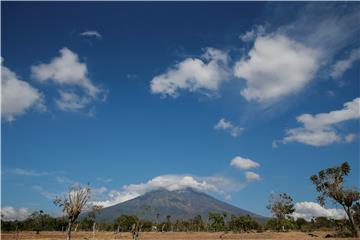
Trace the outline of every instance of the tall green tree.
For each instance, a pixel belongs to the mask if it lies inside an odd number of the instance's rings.
[[[344,177],[348,176],[350,172],[350,166],[347,162],[343,162],[340,166],[336,166],[325,169],[320,171],[316,174],[310,177],[310,179],[314,184],[319,195],[317,199],[322,206],[325,206],[326,199],[330,199],[337,204],[342,206],[347,215],[350,227],[351,232],[353,237],[359,237],[358,233],[358,229],[355,223],[354,218],[354,213],[352,208],[354,204],[360,200],[360,192],[354,189],[350,188],[345,188],[344,183]]]
[[[277,220],[278,226],[279,224],[280,229],[277,229],[283,231],[285,230],[285,226],[289,225],[287,220],[289,219],[291,215],[295,210],[293,202],[293,200],[290,195],[286,193],[281,193],[283,194],[271,194],[269,199],[269,203],[267,207],[272,213],[272,214]]]
[[[126,232],[131,230],[133,225],[138,223],[139,221],[138,217],[137,216],[129,215],[120,215],[115,221],[115,225],[118,226],[120,231]]]
[[[254,220],[248,215],[244,216],[238,216],[232,215],[230,220],[229,223],[229,229],[235,232],[247,232],[252,229],[254,229],[258,227],[258,223]]]
[[[225,223],[224,216],[221,214],[214,212],[209,212],[208,217],[210,224],[210,228],[214,231],[216,232],[223,231],[225,227]]]

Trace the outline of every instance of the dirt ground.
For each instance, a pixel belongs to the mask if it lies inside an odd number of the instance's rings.
[[[320,239],[324,239],[329,232],[313,232],[314,236],[310,236],[309,234],[301,232],[276,233],[272,232],[256,233],[245,233],[241,234],[235,233],[214,233],[192,232],[187,233],[181,232],[170,232],[164,233],[148,232],[141,234],[140,239],[148,240],[152,239],[157,240],[199,240],[226,239],[248,240],[246,239],[260,239],[264,240],[271,239],[294,240]],[[18,239],[25,240],[35,239],[48,240],[61,240],[66,239],[65,233],[61,232],[42,232],[38,235],[33,232],[20,232],[17,239],[16,233],[12,232],[8,233],[1,233],[1,240],[14,240]],[[72,234],[73,240],[114,240],[118,239],[131,240],[131,236],[130,233],[118,233],[116,234],[112,232],[97,232],[94,239],[91,232],[77,232]],[[348,239],[355,239],[353,238],[337,238],[343,240]],[[335,238],[326,238],[327,239],[337,239]]]

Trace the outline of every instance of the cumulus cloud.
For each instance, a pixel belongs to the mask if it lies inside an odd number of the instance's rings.
[[[246,79],[246,87],[241,91],[241,95],[248,101],[254,101],[263,102],[267,100],[273,100],[295,93],[304,88],[304,86],[312,80],[319,66],[318,59],[318,54],[317,50],[305,46],[300,43],[293,40],[284,35],[278,34],[269,34],[271,35],[257,37],[253,47],[248,54],[248,58],[242,58],[234,65],[234,71],[235,77]]]
[[[214,127],[214,129],[219,130],[223,130],[229,133],[231,136],[236,137],[240,135],[243,130],[243,128],[233,125],[231,122],[226,120],[227,119],[221,118],[218,122]]]
[[[248,172],[245,172],[245,176],[246,182],[260,181],[261,179],[260,175],[256,173],[250,171],[246,171]]]
[[[123,186],[122,191],[111,190],[108,195],[108,199],[100,201],[96,201],[93,203],[102,205],[106,207],[120,203],[137,197],[146,193],[147,192],[159,189],[165,189],[171,191],[178,190],[182,190],[188,188],[192,188],[199,191],[218,194],[228,199],[230,196],[228,192],[239,190],[247,185],[244,183],[239,183],[231,179],[221,176],[199,177],[187,175],[162,175],[154,178],[144,183],[136,184],[131,184]]]
[[[86,31],[81,33],[80,32],[80,36],[91,37],[93,37],[101,39],[102,37],[102,35],[97,31]]]
[[[343,209],[331,208],[325,208],[320,205],[320,204],[313,202],[299,202],[295,204],[295,213],[294,211],[293,216],[295,219],[299,218],[303,218],[309,221],[313,218],[315,217],[319,217],[321,216],[333,219],[342,219],[346,218],[346,214]]]
[[[79,61],[78,55],[67,48],[62,48],[60,51],[60,56],[52,59],[50,63],[46,64],[41,64],[33,66],[31,68],[33,78],[34,78],[40,82],[52,81],[57,84],[62,85],[73,85],[78,86],[82,88],[88,92],[90,96],[95,96],[99,93],[100,89],[95,86],[89,79],[87,75],[88,75],[87,65]]]
[[[177,97],[180,90],[187,90],[191,92],[196,92],[198,91],[208,93],[213,93],[217,91],[221,83],[227,79],[228,75],[227,67],[228,57],[227,53],[217,49],[211,48],[207,48],[204,54],[199,58],[188,58],[177,64],[165,73],[154,77],[151,81],[151,92],[154,94],[160,94],[164,97],[168,96],[173,97]]]
[[[27,110],[34,109],[40,111],[44,111],[46,108],[44,104],[44,99],[42,93],[37,89],[32,86],[28,83],[24,81],[20,80],[19,76],[8,68],[3,65],[3,58],[1,58],[1,95],[2,93],[1,102],[1,108],[2,116],[5,120],[10,122],[14,120],[18,116],[23,115]]]
[[[45,82],[50,81],[62,87],[71,88],[71,91],[67,90],[59,90],[59,98],[55,100],[56,105],[62,110],[69,111],[75,111],[83,109],[90,104],[92,100],[99,100],[99,95],[104,93],[103,89],[94,85],[88,77],[88,69],[85,63],[80,62],[78,55],[66,47],[60,50],[60,56],[53,58],[49,63],[36,65],[31,67],[32,75],[33,78],[40,82]],[[80,95],[75,93],[75,88],[82,90],[85,93]]]
[[[347,70],[351,68],[354,63],[360,59],[360,48],[358,48],[353,50],[352,50],[348,57],[345,59],[340,60],[335,63],[332,67],[331,72],[330,74],[332,78],[336,79],[341,77]]]
[[[248,169],[260,167],[260,164],[250,159],[241,157],[240,156],[236,156],[236,157],[232,159],[230,164],[231,166],[239,169],[248,170]]]
[[[360,118],[360,98],[357,98],[349,102],[345,103],[343,109],[339,110],[332,111],[328,113],[320,113],[315,115],[307,114],[303,114],[297,117],[297,121],[303,125],[303,127],[289,129],[286,131],[286,135],[281,142],[285,144],[291,142],[297,142],[314,146],[323,146],[332,144],[338,142],[349,142],[353,141],[356,135],[351,133],[345,136],[341,135],[335,127],[339,124],[351,120],[355,120]]]
[[[6,206],[2,208],[1,209],[2,220],[7,221],[21,220],[25,220],[30,214],[30,212],[28,208],[15,208],[10,206]]]

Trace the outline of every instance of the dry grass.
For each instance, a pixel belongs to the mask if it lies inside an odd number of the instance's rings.
[[[171,232],[163,233],[150,232],[146,233],[142,233],[140,239],[148,240],[152,239],[161,240],[201,240],[224,239],[234,239],[241,240],[260,239],[264,240],[269,239],[296,240],[319,239],[324,239],[329,232],[313,232],[313,234],[317,236],[311,236],[307,233],[299,232],[277,233],[273,232],[255,233],[245,233],[241,234],[235,233],[214,233],[192,232],[187,233],[179,232]],[[21,232],[19,235],[19,240],[41,239],[42,240],[61,240],[66,239],[64,232],[42,232],[38,235],[33,232]],[[131,236],[130,233],[117,233],[117,234],[110,232],[98,232],[94,240],[114,240],[118,239],[131,240]],[[73,234],[73,240],[93,240],[91,232],[77,232]],[[12,232],[8,233],[1,233],[1,239],[6,240],[16,240],[16,233]],[[342,240],[349,239],[355,239],[353,238],[341,238]],[[327,239],[336,239],[334,238],[326,238]]]

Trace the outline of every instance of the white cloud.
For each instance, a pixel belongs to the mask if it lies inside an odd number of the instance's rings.
[[[305,114],[301,115],[297,118],[298,122],[299,122],[303,123],[306,128],[311,129],[316,129],[321,128],[349,120],[356,119],[360,118],[360,98],[356,98],[350,102],[346,102],[343,109],[339,110],[332,111],[328,113],[321,113],[317,114],[314,116],[310,114]]]
[[[36,191],[42,196],[50,200],[53,200],[60,194],[52,193],[46,190],[41,186],[37,185],[33,185],[32,188],[32,189]]]
[[[287,136],[283,139],[282,143],[297,142],[301,143],[318,147],[323,146],[329,145],[341,141],[341,137],[332,129],[317,129],[311,130],[313,129],[299,128],[293,128],[295,129],[290,129],[285,132]]]
[[[232,159],[230,165],[233,167],[246,170],[253,168],[261,167],[260,166],[260,164],[250,159],[245,158],[238,156],[236,156],[236,157]]]
[[[345,136],[345,142],[350,143],[354,141],[357,137],[357,135],[352,133]]]
[[[226,120],[227,119],[221,118],[217,124],[213,127],[217,130],[223,130],[229,132],[230,135],[234,137],[236,137],[240,135],[240,134],[243,130],[243,128],[233,125],[231,122]]]
[[[87,65],[79,61],[78,55],[67,48],[62,48],[60,51],[60,56],[53,58],[49,64],[41,64],[33,66],[31,68],[33,78],[34,78],[40,82],[51,81],[55,83],[60,85],[77,86],[83,88],[91,96],[95,97],[101,90],[92,83],[88,78],[88,74]]]
[[[60,51],[60,56],[54,58],[47,64],[40,64],[31,67],[32,77],[38,81],[41,82],[51,81],[63,88],[67,88],[64,90],[59,89],[59,97],[55,101],[57,107],[62,110],[67,111],[79,111],[84,109],[94,100],[106,101],[106,96],[105,91],[99,87],[94,85],[88,77],[88,73],[87,64],[80,62],[78,55],[67,48],[62,48]]]
[[[356,135],[352,134],[349,134],[345,137],[339,134],[339,131],[335,128],[337,124],[342,123],[346,121],[358,119],[360,118],[360,98],[357,98],[349,102],[345,103],[343,109],[339,110],[332,111],[328,113],[320,113],[315,115],[307,114],[303,114],[297,117],[297,121],[303,125],[303,127],[290,129],[286,131],[286,135],[281,142],[284,143],[294,142],[298,142],[314,146],[323,146],[332,144],[338,142],[350,142],[354,140]]]
[[[260,181],[261,179],[260,175],[256,173],[249,171],[245,172],[246,183],[247,182]]]
[[[43,111],[46,109],[44,103],[43,95],[35,88],[28,83],[19,79],[15,72],[11,71],[8,67],[3,66],[3,58],[1,58],[1,97],[1,108],[2,116],[5,120],[10,122],[14,120],[18,116],[23,115],[27,111],[31,109],[35,109],[39,111]]]
[[[357,23],[360,16],[359,12],[360,8],[359,6],[345,3],[331,3],[323,5],[319,9],[319,5],[315,3],[309,3],[301,6],[294,17],[295,21],[281,28],[282,31],[295,38],[307,46],[318,49],[323,56],[322,61],[324,64],[328,64],[339,52],[358,42],[358,35],[360,31],[360,27]]]
[[[263,102],[267,100],[272,100],[298,92],[307,84],[312,80],[319,66],[318,59],[318,53],[315,49],[309,48],[296,41],[290,39],[284,35],[278,34],[257,37],[255,41],[254,46],[249,53],[249,57],[240,59],[234,66],[234,71],[235,77],[246,79],[246,87],[241,91],[241,95],[248,101],[254,101]]]
[[[130,79],[134,79],[138,77],[138,75],[136,74],[128,74],[127,73],[126,78]]]
[[[57,182],[63,184],[68,184],[73,183],[75,182],[67,177],[63,176],[58,176],[55,178]]]
[[[87,31],[80,33],[80,36],[93,37],[101,39],[102,37],[102,35],[97,31]]]
[[[7,172],[11,174],[25,176],[34,176],[36,177],[49,175],[52,173],[46,172],[41,172],[28,169],[16,168],[12,168],[7,171]]]
[[[240,36],[240,39],[244,42],[249,42],[254,40],[259,36],[263,36],[265,33],[265,27],[261,25],[256,25],[249,31],[248,31]]]
[[[219,89],[220,83],[226,80],[228,76],[227,68],[226,65],[228,61],[228,56],[225,52],[212,48],[207,48],[204,54],[200,58],[188,58],[177,64],[165,73],[154,77],[151,81],[151,92],[154,94],[160,94],[164,97],[168,96],[173,97],[177,97],[180,90],[187,90],[191,92],[195,92],[198,91],[208,93],[214,93]]]
[[[98,181],[104,183],[109,183],[113,181],[113,180],[109,178],[105,178],[99,177],[95,179]]]
[[[224,177],[220,176],[202,177],[198,177],[187,175],[162,175],[154,178],[144,183],[136,184],[131,184],[123,186],[122,191],[111,190],[108,195],[109,199],[101,201],[94,201],[95,204],[103,205],[105,207],[117,204],[137,197],[146,193],[147,192],[159,189],[165,189],[171,191],[178,190],[182,190],[188,188],[192,188],[199,191],[216,193],[228,199],[231,196],[227,193],[231,191],[236,191],[246,186],[246,184],[236,182],[231,179]]]
[[[1,209],[2,220],[6,221],[23,220],[27,218],[30,214],[30,213],[29,209],[25,208],[15,208],[10,206],[6,206],[2,208]]]
[[[59,90],[59,98],[55,100],[55,102],[58,108],[65,111],[78,111],[85,108],[91,101],[91,98],[87,96],[80,96],[77,94],[73,92],[69,92],[61,90]]]
[[[103,186],[99,188],[94,188],[93,187],[92,192],[96,194],[98,193],[101,194],[106,192],[109,190],[105,187]]]
[[[330,75],[333,78],[340,78],[347,70],[351,68],[354,63],[360,59],[360,48],[358,48],[353,50],[352,50],[348,57],[348,58],[337,61],[332,67],[332,69]]]
[[[346,214],[343,209],[331,208],[325,208],[318,204],[319,203],[311,202],[299,202],[295,204],[295,212],[293,213],[293,217],[296,218],[303,218],[309,221],[314,217],[321,217],[319,216],[327,217],[333,219],[341,219],[346,218]]]

